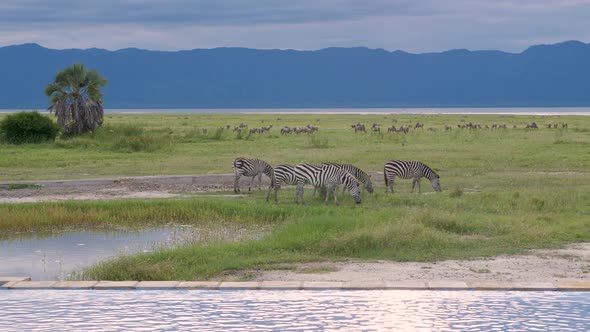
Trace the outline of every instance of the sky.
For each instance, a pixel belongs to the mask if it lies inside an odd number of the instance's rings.
[[[401,50],[413,53],[438,52],[452,49],[495,50],[518,53],[532,45],[549,44],[570,40],[590,42],[590,0],[74,0],[0,0],[0,46],[33,43],[56,49],[97,47],[112,50],[133,47],[145,49],[170,51],[222,47],[242,47],[264,49],[316,50],[328,47],[359,47],[380,48],[391,51]]]

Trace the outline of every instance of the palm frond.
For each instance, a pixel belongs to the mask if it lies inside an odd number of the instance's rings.
[[[67,136],[75,135],[93,131],[100,127],[103,122],[104,113],[100,88],[105,86],[107,82],[96,70],[86,71],[83,64],[73,64],[56,75],[54,82],[48,85],[45,89],[45,94],[49,97],[51,104],[48,109],[50,112],[54,112],[62,129],[63,134]]]

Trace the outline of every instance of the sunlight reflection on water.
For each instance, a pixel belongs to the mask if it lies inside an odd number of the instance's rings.
[[[168,330],[172,329],[241,331],[246,330],[266,331],[309,330],[413,330],[437,331],[456,330],[466,331],[493,330],[528,331],[590,331],[590,294],[579,292],[421,291],[240,291],[170,290],[105,291],[75,290],[62,291],[48,290],[1,290],[0,295],[0,330],[7,330]]]

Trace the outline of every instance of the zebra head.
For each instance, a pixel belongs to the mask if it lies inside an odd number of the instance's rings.
[[[442,192],[442,190],[439,179],[439,178],[438,174],[437,176],[433,177],[431,181],[431,184],[434,190],[438,192]]]
[[[242,157],[238,157],[233,161],[232,166],[234,169],[243,167],[244,163],[244,158]]]
[[[361,201],[360,190],[358,183],[354,183],[350,191],[351,196],[352,196],[355,201],[356,204],[360,204],[362,200]]]
[[[374,191],[371,180],[369,178],[366,183],[365,182],[364,186],[369,193],[373,193]]]
[[[339,172],[341,180],[341,183],[346,186],[349,190],[351,195],[357,204],[360,204],[362,200],[361,198],[360,191],[360,184],[358,180],[348,172],[341,170]]]

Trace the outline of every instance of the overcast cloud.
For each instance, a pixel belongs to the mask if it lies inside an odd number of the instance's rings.
[[[111,0],[89,1],[53,0],[1,0],[0,5],[0,46],[34,42],[50,48],[82,48],[99,47],[113,50],[130,47],[136,47],[155,50],[172,50],[234,46],[239,47],[293,49],[308,50],[336,46],[346,47],[361,46],[391,50],[403,50],[416,53],[444,51],[449,49],[464,48],[473,50],[496,49],[512,52],[519,52],[534,44],[551,43],[569,40],[590,41],[590,0],[388,0],[176,0]]]

